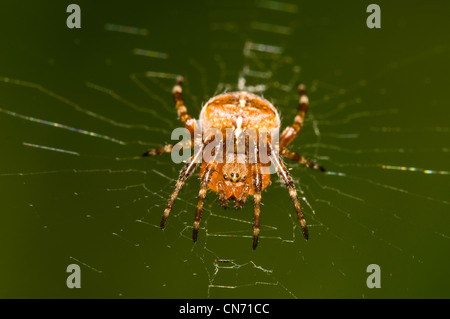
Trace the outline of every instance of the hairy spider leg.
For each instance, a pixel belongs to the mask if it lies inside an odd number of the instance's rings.
[[[180,142],[178,143],[165,145],[161,147],[149,150],[142,154],[143,158],[144,157],[159,155],[165,153],[171,153],[175,145],[180,144],[180,145],[182,149],[194,146],[194,142],[195,141],[191,140],[189,141]]]
[[[184,185],[186,180],[192,173],[198,164],[201,158],[205,144],[202,144],[198,149],[196,153],[191,157],[189,162],[184,166],[178,178],[177,183],[165,210],[163,215],[162,220],[160,225],[161,229],[164,229],[166,221],[169,215],[175,201],[181,189]]]
[[[303,125],[304,119],[308,108],[309,102],[308,98],[306,94],[305,86],[303,84],[299,84],[298,89],[300,97],[299,98],[299,102],[297,114],[295,117],[294,122],[291,126],[286,127],[281,136],[279,141],[280,149],[285,148],[288,144],[294,140],[297,134],[301,129]]]
[[[201,177],[201,185],[199,193],[196,214],[195,219],[193,227],[193,241],[196,242],[197,240],[198,232],[201,218],[204,204],[208,188],[208,184],[210,183],[211,179],[217,165],[215,161],[215,157],[210,161],[208,163]]]
[[[184,79],[182,76],[178,76],[175,84],[172,91],[174,100],[176,104],[176,107],[179,117],[191,134],[192,138],[194,138],[194,133],[196,126],[196,122],[189,114],[185,105],[182,93],[182,86]],[[165,153],[170,153],[173,149],[173,148],[177,143],[173,144],[170,144],[157,148],[147,151],[141,155],[144,157],[157,155]],[[192,140],[181,146],[184,148],[187,147],[193,147],[195,141]]]
[[[237,210],[238,209],[242,208],[245,203],[246,199],[248,195],[250,186],[246,183],[247,184],[244,184],[243,190],[240,196],[236,199],[236,203],[234,208]]]
[[[260,229],[259,230],[260,224],[260,215],[261,197],[262,183],[262,179],[260,163],[258,162],[253,165],[254,172],[253,173],[254,179],[253,177],[254,195],[254,212],[253,235],[253,249],[255,250],[257,246],[258,242],[259,235]]]
[[[239,209],[242,208],[245,203],[247,197],[249,192],[250,185],[247,183],[245,183],[241,195],[236,200],[235,209]],[[245,136],[245,147],[246,159],[246,163],[249,163],[249,151],[250,153],[249,146],[249,135]]]
[[[285,148],[283,148],[280,152],[280,154],[289,159],[295,162],[297,162],[310,168],[323,172],[327,171],[324,168],[315,162],[303,156],[289,150]]]
[[[228,199],[225,192],[224,188],[225,186],[223,181],[220,177],[218,180],[218,187],[219,197],[221,204],[223,208],[227,208],[228,206]],[[224,142],[223,147],[223,162],[226,162],[226,153],[227,155],[226,149],[226,145]],[[221,172],[222,170],[223,164],[219,164],[217,171]]]
[[[271,161],[274,165],[280,178],[284,183],[289,190],[289,194],[294,204],[300,224],[302,228],[303,235],[305,239],[308,239],[308,231],[305,218],[304,217],[298,197],[297,192],[295,188],[293,180],[288,170],[284,164],[279,156],[273,150],[272,146],[268,142],[268,149],[270,153],[270,157]]]
[[[184,79],[182,76],[178,76],[176,82],[176,83],[173,88],[173,97],[176,103],[177,112],[180,119],[184,124],[186,128],[190,131],[192,137],[194,137],[194,133],[196,126],[196,122],[189,114],[185,105],[182,93],[182,86]]]
[[[280,154],[288,158],[289,159],[311,168],[324,172],[326,171],[324,168],[313,161],[304,157],[303,156],[288,150],[285,147],[294,140],[300,130],[303,126],[304,119],[309,105],[309,100],[306,93],[306,89],[303,84],[299,84],[298,88],[299,96],[300,94],[297,114],[292,125],[287,127],[283,132],[280,138]]]
[[[222,179],[218,179],[218,183],[219,197],[222,207],[227,208],[228,206],[228,200],[225,194],[224,187],[224,185]]]

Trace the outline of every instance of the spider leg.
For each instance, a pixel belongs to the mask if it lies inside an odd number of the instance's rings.
[[[315,162],[285,148],[283,148],[280,152],[280,154],[293,161],[301,164],[313,169],[318,170],[322,172],[326,172],[325,168],[324,168]]]
[[[245,183],[242,192],[237,200],[234,208],[236,209],[240,209],[245,204],[246,198],[247,198],[250,186],[248,183]],[[249,140],[250,139],[248,135],[246,136],[245,137],[245,147],[246,163],[249,163],[250,143]],[[255,143],[254,152],[256,153],[257,151],[257,147]]]
[[[215,170],[216,163],[210,161],[207,165],[203,174],[201,177],[201,187],[199,193],[198,201],[195,219],[193,229],[193,241],[196,242],[197,240],[198,232],[202,213],[205,199],[209,183]]]
[[[259,230],[260,222],[260,213],[261,199],[262,179],[260,166],[259,162],[252,166],[254,170],[254,178],[253,182],[254,190],[254,213],[253,236],[253,249],[256,249],[258,242],[259,235],[260,229]]]
[[[220,178],[218,181],[219,195],[219,197],[222,207],[227,208],[228,206],[228,200],[225,194],[225,192],[223,188],[224,187],[223,182]]]
[[[283,132],[281,136],[279,141],[280,149],[286,147],[295,138],[297,134],[301,129],[303,125],[304,118],[308,108],[309,102],[308,98],[306,94],[305,87],[302,83],[298,86],[299,96],[300,94],[298,109],[297,114],[292,125],[287,127]]]
[[[204,143],[197,151],[190,159],[190,160],[183,168],[178,179],[176,186],[167,205],[162,218],[160,226],[161,229],[164,229],[166,221],[169,215],[175,201],[181,189],[184,185],[187,179],[195,169],[203,152]]]
[[[176,103],[176,107],[177,109],[178,115],[181,120],[185,125],[185,126],[190,132],[192,137],[193,135],[194,137],[194,132],[196,125],[196,123],[194,119],[188,114],[187,109],[185,105],[182,93],[182,86],[184,79],[182,76],[178,76],[176,80],[176,83],[173,88],[173,96]]]
[[[246,199],[248,195],[249,189],[249,184],[245,184],[243,190],[241,194],[237,200],[234,208],[236,209],[240,209],[245,203]]]
[[[289,190],[289,194],[294,204],[302,229],[303,234],[306,240],[308,238],[308,231],[305,218],[304,217],[298,197],[297,192],[295,188],[293,180],[289,172],[279,156],[279,155],[274,152],[270,144],[268,144],[268,148],[270,153],[270,157],[271,161],[277,170],[279,176]]]
[[[169,144],[161,147],[149,150],[142,154],[143,157],[153,156],[165,153],[170,153],[173,149],[175,145],[180,144],[180,145],[182,149],[190,147],[193,147],[194,143],[193,140],[189,140],[191,141],[186,141],[178,143],[173,144]]]
[[[175,100],[178,114],[179,117],[189,131],[192,137],[194,138],[194,132],[196,127],[196,123],[194,119],[188,114],[187,109],[184,103],[182,92],[182,86],[184,79],[182,76],[178,76],[175,84],[172,91],[174,100]],[[173,148],[176,144],[171,144],[150,150],[149,150],[142,154],[143,157],[152,156],[171,152]],[[183,142],[182,148],[188,147],[188,144],[191,148],[195,142],[192,139],[190,142],[186,142],[186,146]]]

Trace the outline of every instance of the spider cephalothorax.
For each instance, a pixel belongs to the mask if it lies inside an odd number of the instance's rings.
[[[182,77],[178,77],[173,93],[179,117],[189,131],[192,138],[191,147],[197,139],[194,132],[202,131],[201,137],[193,155],[184,167],[165,210],[160,228],[164,228],[174,202],[186,180],[190,176],[197,165],[201,162],[201,184],[193,230],[193,240],[196,242],[205,198],[208,188],[219,193],[222,206],[227,207],[229,200],[236,201],[235,208],[241,208],[249,194],[254,196],[253,250],[257,247],[259,232],[259,226],[261,199],[261,191],[270,184],[270,162],[275,167],[281,179],[287,187],[297,213],[303,232],[304,237],[308,239],[307,227],[292,178],[281,158],[283,156],[317,170],[326,171],[314,162],[286,149],[287,145],[295,138],[302,126],[308,104],[308,100],[303,85],[299,85],[300,98],[297,115],[292,126],[288,126],[280,136],[278,147],[273,139],[274,134],[278,134],[280,123],[280,118],[277,111],[270,102],[254,94],[243,92],[235,92],[222,94],[212,98],[204,105],[200,114],[200,129],[197,123],[187,112],[182,95]],[[169,145],[146,152],[144,156],[154,155],[172,151],[174,145]],[[200,161],[204,156],[203,152],[208,144],[215,142],[219,147],[213,148],[208,160]],[[219,133],[222,138],[218,141]],[[262,160],[265,156],[269,160]],[[257,136],[252,141],[252,136]],[[211,129],[215,130],[213,135]]]
[[[235,208],[241,207],[244,203],[248,195],[254,195],[255,186],[254,184],[255,178],[254,174],[255,172],[251,164],[243,163],[225,163],[223,164],[217,164],[216,168],[208,185],[209,188],[219,193],[222,206],[227,207],[228,204],[228,200],[233,200],[237,202]],[[270,174],[262,174],[262,181],[261,190],[267,187],[270,182]],[[207,165],[206,163],[202,165],[200,175],[205,172]]]

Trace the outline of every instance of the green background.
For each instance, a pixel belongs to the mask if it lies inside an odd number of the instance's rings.
[[[0,6],[0,240],[0,297],[99,298],[385,298],[449,298],[449,103],[450,48],[448,14],[450,5],[444,1],[377,1],[381,8],[381,30],[366,27],[368,1],[319,1],[279,2],[267,0],[245,1],[76,1],[81,7],[82,29],[66,28],[66,8],[72,1],[1,1]],[[215,94],[238,88],[238,77],[245,78],[247,86],[265,85],[263,94],[280,110],[283,127],[290,124],[296,112],[297,94],[294,85],[299,81],[306,83],[311,103],[303,131],[290,148],[319,162],[331,172],[328,176],[287,161],[301,197],[310,232],[310,241],[303,240],[287,190],[272,176],[272,185],[263,192],[260,244],[255,252],[251,248],[253,205],[251,198],[242,210],[222,209],[215,193],[209,191],[197,244],[192,244],[191,235],[199,184],[198,172],[188,181],[175,205],[164,232],[157,227],[182,165],[173,163],[169,154],[143,159],[137,157],[145,150],[171,142],[171,131],[180,126],[170,93],[175,73],[186,76],[185,99],[190,113],[197,118],[202,104]],[[66,266],[73,263],[81,265],[81,289],[66,288]],[[368,264],[381,266],[381,289],[369,289],[366,285]],[[148,30],[143,35],[106,30],[107,23]],[[133,54],[135,48],[165,53],[157,58]],[[251,51],[252,43],[270,45],[280,52]],[[57,123],[95,134],[82,134],[50,123]],[[383,169],[383,165],[418,168],[415,170]],[[31,146],[36,145],[65,150],[61,152]]]

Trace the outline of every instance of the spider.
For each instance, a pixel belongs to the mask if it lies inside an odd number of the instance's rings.
[[[298,86],[299,98],[298,111],[293,123],[284,130],[279,139],[279,152],[275,152],[270,133],[280,128],[280,118],[276,109],[269,101],[257,95],[243,91],[220,94],[210,99],[203,107],[200,114],[201,131],[205,133],[208,128],[215,128],[223,132],[227,129],[232,131],[237,137],[247,130],[253,129],[259,132],[264,131],[269,133],[264,145],[270,161],[268,163],[260,161],[260,157],[257,153],[259,148],[256,143],[250,147],[249,140],[245,140],[245,160],[236,162],[237,154],[235,154],[236,146],[224,144],[222,148],[231,150],[232,157],[222,157],[223,161],[218,161],[219,153],[213,152],[213,159],[208,161],[202,161],[200,173],[201,181],[195,218],[193,226],[193,241],[196,242],[205,198],[208,188],[218,193],[221,204],[226,209],[230,200],[234,200],[236,209],[243,206],[249,194],[254,197],[253,250],[257,247],[260,228],[261,191],[270,184],[270,174],[267,170],[271,162],[276,169],[279,177],[288,189],[299,220],[304,238],[308,239],[308,229],[293,180],[283,161],[282,156],[316,170],[325,172],[324,168],[313,161],[291,151],[286,148],[294,139],[302,127],[308,105],[308,98],[306,94],[304,84]],[[215,137],[204,133],[198,141],[200,145],[182,169],[173,192],[164,211],[160,227],[164,228],[174,203],[187,178],[193,173],[205,148]],[[173,95],[179,117],[189,131],[192,139],[189,146],[194,147],[195,133],[198,123],[189,115],[183,99],[182,91],[183,77],[179,75],[173,88]],[[176,144],[173,144],[147,151],[142,156],[151,156],[171,152]],[[251,163],[248,158],[251,153],[257,160]]]

